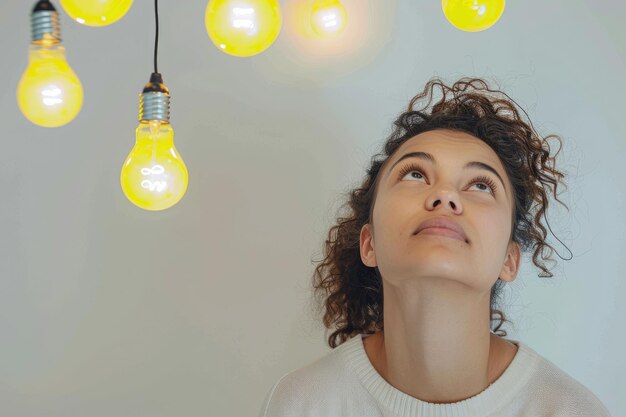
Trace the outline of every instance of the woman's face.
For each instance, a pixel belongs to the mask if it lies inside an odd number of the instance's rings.
[[[373,225],[366,224],[361,231],[361,258],[367,266],[377,266],[385,280],[394,285],[406,280],[414,280],[416,276],[437,279],[443,277],[471,287],[480,292],[488,292],[502,272],[507,253],[517,244],[508,245],[512,226],[513,192],[504,168],[495,152],[486,143],[467,133],[444,129],[422,132],[403,143],[386,162],[380,171],[373,212]],[[463,228],[467,241],[431,234],[413,234],[423,220],[439,216],[448,217]],[[415,157],[402,158],[406,153],[423,152],[432,155],[434,162]],[[474,167],[464,168],[467,162],[477,161],[492,167],[498,175],[486,169]],[[489,182],[495,186],[495,192],[490,189]]]

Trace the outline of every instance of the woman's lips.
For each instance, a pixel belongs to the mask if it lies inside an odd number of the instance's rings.
[[[449,237],[463,241],[466,241],[461,235],[454,231],[450,229],[446,228],[432,227],[421,230],[417,235],[425,234],[430,235],[437,235]]]

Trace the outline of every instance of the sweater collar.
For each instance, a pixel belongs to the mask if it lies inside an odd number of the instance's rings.
[[[423,401],[409,395],[399,390],[387,382],[374,368],[368,357],[363,344],[363,337],[369,335],[359,334],[344,342],[342,351],[346,361],[357,375],[362,384],[384,409],[398,417],[484,417],[497,410],[512,400],[528,381],[537,363],[537,356],[532,349],[520,341],[507,339],[518,346],[516,354],[506,369],[494,382],[481,392],[467,399],[453,403],[442,404]]]

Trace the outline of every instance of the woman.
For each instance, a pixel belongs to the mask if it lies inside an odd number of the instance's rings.
[[[535,248],[533,261],[542,271],[541,276],[553,276],[538,259],[547,245],[541,219],[549,203],[543,185],[551,184],[556,198],[556,187],[563,174],[556,170],[546,141],[521,119],[512,101],[496,97],[483,80],[462,78],[450,88],[435,77],[410,103],[407,111],[395,121],[396,128],[384,146],[383,158],[373,159],[363,184],[349,194],[350,213],[330,229],[324,261],[316,268],[314,287],[325,312],[322,320],[327,328],[336,328],[327,341],[334,350],[311,364],[282,376],[266,396],[260,417],[478,416],[609,416],[608,410],[592,392],[521,341],[504,339],[507,333],[493,334],[489,323],[500,317],[496,332],[507,318],[494,306],[504,285],[517,279],[521,252]],[[416,102],[429,94],[435,86],[441,87],[444,96],[429,111],[413,109]]]

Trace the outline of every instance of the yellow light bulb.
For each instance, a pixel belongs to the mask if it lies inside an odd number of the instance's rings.
[[[205,14],[205,27],[210,38],[219,50],[234,56],[245,57],[255,55],[265,50],[275,41],[282,27],[282,16],[278,0],[210,0],[207,6]]]
[[[73,120],[80,111],[83,99],[83,90],[82,85],[76,74],[66,61],[64,47],[57,41],[53,40],[47,33],[43,40],[29,45],[29,63],[19,82],[16,93],[18,105],[24,116],[33,123],[45,127],[56,127],[64,125]]]
[[[342,32],[346,26],[347,20],[347,15],[344,6],[337,0],[316,0],[313,6],[311,23],[312,22],[312,29],[321,37],[332,37]]]
[[[459,29],[470,32],[476,32],[484,30],[490,27],[498,21],[504,10],[505,4],[505,0],[442,0],[442,7],[444,14],[450,23]]]
[[[133,0],[60,0],[60,4],[71,18],[80,23],[89,26],[104,26],[112,24],[124,16],[131,7]]]
[[[123,192],[131,202],[142,209],[155,211],[167,209],[179,202],[186,192],[188,184],[188,173],[185,163],[175,147],[173,139],[174,133],[170,124],[155,120],[147,121],[142,121],[136,129],[136,143],[123,164],[120,179]]]

